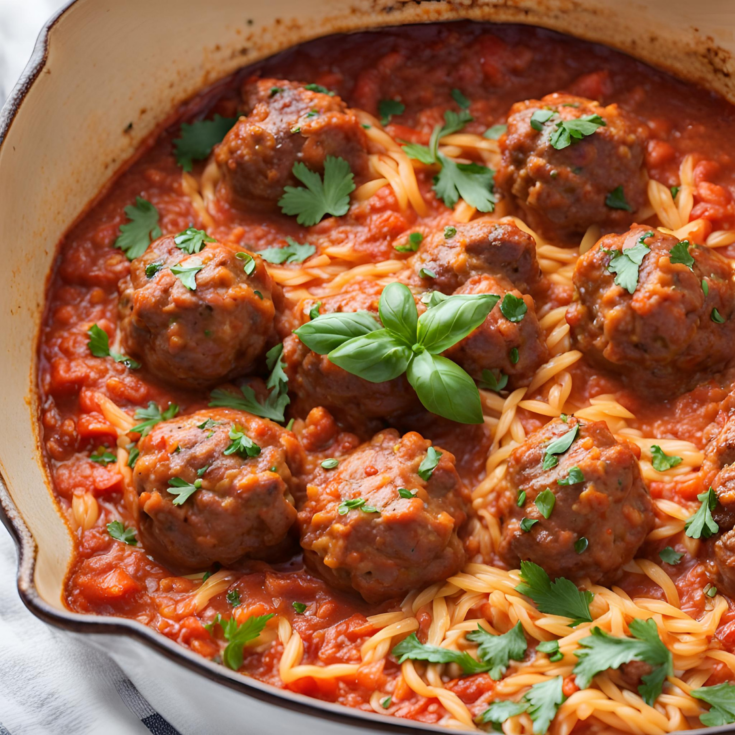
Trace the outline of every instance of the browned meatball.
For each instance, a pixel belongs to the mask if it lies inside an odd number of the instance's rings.
[[[553,94],[540,99],[516,103],[509,112],[507,133],[500,139],[501,163],[495,183],[513,197],[534,228],[548,235],[564,238],[582,234],[593,223],[607,230],[627,227],[634,219],[635,213],[647,203],[647,185],[644,158],[647,129],[639,119],[614,105],[604,107],[591,100],[564,94]],[[550,142],[559,122],[573,120],[596,114],[606,123],[580,140],[572,138],[571,144],[559,150]],[[607,197],[620,186],[630,211],[606,205]],[[537,130],[531,124],[532,115],[540,111],[553,111],[554,115]]]
[[[320,92],[298,83],[273,78],[248,82],[242,90],[247,116],[241,117],[215,150],[215,159],[222,172],[225,198],[234,197],[240,204],[261,206],[266,203],[276,203],[283,194],[285,186],[299,184],[291,172],[295,162],[303,162],[310,170],[322,172],[326,156],[341,157],[348,161],[354,174],[358,177],[367,171],[367,137],[358,119],[339,97]]]
[[[652,504],[638,465],[639,452],[635,446],[615,440],[604,422],[581,422],[570,416],[567,422],[556,419],[534,433],[510,455],[507,472],[498,490],[497,512],[502,521],[500,555],[509,566],[515,568],[523,561],[531,561],[541,566],[553,578],[562,576],[577,581],[588,577],[591,582],[611,583],[621,572],[621,567],[631,560],[653,526],[654,521]],[[547,449],[558,450],[552,443],[562,437],[573,440],[570,447],[561,453],[547,453]]]
[[[175,246],[174,237],[166,236],[152,243],[144,254],[131,263],[130,275],[121,281],[119,308],[122,339],[128,353],[141,359],[149,370],[164,381],[188,388],[204,388],[249,372],[257,366],[268,346],[275,341],[273,298],[279,287],[272,282],[260,257],[247,253],[245,261],[238,258],[237,251],[219,243],[209,243],[198,253],[190,255]],[[192,290],[170,269],[175,266],[192,267],[203,265],[193,277],[196,288]],[[254,267],[250,275],[245,271]]]
[[[709,571],[713,572],[712,577],[725,593],[731,597],[735,597],[735,529],[731,529],[718,538],[713,547],[714,551],[714,565],[715,569]]]
[[[402,437],[392,428],[381,433],[340,459],[337,469],[321,470],[307,487],[307,500],[298,517],[306,563],[335,587],[355,590],[368,602],[375,603],[402,596],[411,591],[445,579],[460,570],[466,556],[457,532],[465,521],[470,497],[457,473],[453,455],[442,450],[438,463],[427,481],[417,473],[432,444],[414,431]],[[398,489],[410,492],[414,497],[403,497]]]
[[[505,276],[516,288],[525,293],[532,293],[541,281],[541,273],[537,259],[534,239],[515,225],[483,218],[442,231],[436,232],[425,239],[417,253],[408,261],[411,272],[411,280],[422,287],[450,294],[474,276],[487,274]]]
[[[218,563],[228,565],[247,555],[262,556],[283,541],[296,518],[292,495],[296,489],[294,476],[302,472],[303,452],[294,435],[270,421],[231,409],[208,409],[157,424],[139,443],[140,454],[134,467],[133,480],[139,499],[139,536],[147,552],[176,571],[197,571]],[[188,483],[188,489],[176,486]]]
[[[708,444],[705,450],[701,471],[704,487],[712,487],[717,496],[718,503],[713,512],[713,516],[721,532],[735,528],[735,413],[732,409],[733,396],[729,396],[725,403],[725,418],[724,424]]]
[[[574,273],[574,282],[580,299],[569,307],[567,315],[574,343],[594,365],[619,373],[631,387],[654,395],[667,397],[684,392],[722,369],[735,354],[735,286],[730,265],[719,255],[705,246],[691,245],[688,253],[695,259],[692,266],[672,261],[672,249],[680,243],[675,237],[637,225],[623,235],[608,235],[578,260]],[[615,254],[642,242],[651,250],[641,261],[634,292],[614,283],[617,276],[609,270]]]
[[[289,390],[296,395],[295,409],[297,413],[306,413],[314,407],[324,406],[339,420],[358,429],[364,428],[365,419],[382,419],[394,421],[407,414],[420,409],[420,404],[405,375],[383,383],[373,383],[354,375],[331,363],[326,355],[320,355],[310,350],[293,334],[284,339],[283,355],[289,380]],[[368,311],[374,314],[377,320],[379,299],[383,286],[368,282],[355,289],[321,299],[320,313]]]
[[[508,376],[508,384],[512,389],[528,385],[537,369],[548,359],[548,349],[536,315],[534,301],[529,295],[523,296],[506,278],[483,275],[472,278],[454,293],[461,294],[496,294],[501,297],[482,325],[476,329],[467,337],[448,350],[444,355],[461,365],[475,380],[483,380],[483,370],[490,370],[498,378],[498,372]],[[507,293],[518,302],[522,301],[528,311],[515,323],[504,316],[501,307]]]

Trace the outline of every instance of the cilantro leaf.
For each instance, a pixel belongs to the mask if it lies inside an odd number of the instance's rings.
[[[666,454],[659,445],[652,445],[650,450],[652,458],[652,466],[656,471],[663,472],[677,466],[683,461],[681,457]]]
[[[174,243],[180,249],[190,255],[198,253],[202,250],[206,243],[212,243],[217,241],[212,238],[204,231],[191,226],[174,237]]]
[[[506,293],[501,303],[500,308],[502,313],[505,318],[514,323],[521,322],[527,312],[527,306],[523,298],[517,297],[511,293]]]
[[[455,663],[459,665],[465,674],[473,674],[482,673],[488,670],[488,665],[475,659],[466,652],[461,652],[440,647],[421,643],[414,632],[393,648],[392,653],[398,660],[399,664],[407,660],[418,660],[433,663]]]
[[[659,551],[659,556],[663,562],[673,566],[679,564],[684,555],[683,553],[676,552],[672,547],[668,546]]]
[[[434,189],[438,198],[442,200],[448,208],[453,208],[461,198],[480,212],[490,212],[494,211],[496,200],[494,193],[494,171],[477,163],[456,163],[442,154],[438,154],[438,160],[442,167],[440,172],[434,179]]]
[[[216,144],[220,143],[225,136],[237,121],[237,118],[225,118],[216,114],[213,120],[202,120],[189,124],[181,123],[180,137],[174,140],[175,156],[178,164],[187,172],[192,170],[194,160],[201,160],[207,158]]]
[[[137,546],[137,541],[134,529],[125,527],[121,521],[116,520],[107,524],[107,530],[110,537],[116,540],[132,546]]]
[[[693,271],[693,266],[695,261],[693,257],[689,252],[690,242],[686,240],[675,243],[670,252],[670,262],[673,264],[683,264]]]
[[[613,251],[611,258],[607,266],[608,272],[616,274],[614,281],[615,284],[627,290],[630,294],[634,293],[638,285],[639,271],[640,266],[644,257],[650,252],[650,248],[643,242],[642,238],[635,246],[619,251]]]
[[[405,110],[405,105],[398,100],[386,99],[379,101],[378,109],[381,125],[385,126],[389,124],[392,116],[402,114]]]
[[[605,202],[606,206],[613,209],[626,210],[624,211],[633,212],[632,208],[625,198],[623,186],[621,185],[611,191],[607,196]]]
[[[218,613],[210,625],[205,626],[211,632],[215,625],[220,625],[225,639],[229,642],[223,653],[223,663],[232,670],[239,670],[243,662],[243,652],[245,644],[257,638],[261,634],[269,620],[275,616],[271,614],[249,617],[243,624],[239,625],[234,617],[226,621]]]
[[[579,433],[579,424],[577,424],[564,434],[556,439],[550,442],[545,449],[543,462],[542,466],[544,470],[548,470],[554,467],[558,464],[558,455],[562,454],[569,449]]]
[[[170,271],[174,275],[179,279],[186,289],[192,291],[196,290],[196,274],[205,267],[201,259],[197,257],[191,257],[186,260],[186,265],[178,264],[171,266]]]
[[[713,727],[728,724],[735,722],[735,685],[728,682],[713,686],[699,688],[690,692],[692,696],[712,706],[708,713],[700,715],[700,722],[707,727]]]
[[[293,175],[306,186],[304,187],[285,187],[284,194],[278,202],[284,214],[297,216],[298,224],[306,226],[316,225],[325,215],[341,216],[347,213],[349,206],[349,194],[355,189],[354,178],[347,161],[338,157],[326,156],[323,180],[319,174],[308,169],[304,163],[298,162],[293,165]]]
[[[242,427],[238,425],[235,425],[229,429],[229,437],[231,442],[223,452],[227,456],[234,454],[238,454],[241,458],[257,457],[261,452],[261,447],[244,434]]]
[[[131,429],[129,433],[138,433],[142,437],[146,436],[155,425],[161,422],[175,417],[178,413],[179,408],[177,404],[171,403],[163,413],[155,402],[150,401],[147,408],[141,408],[136,410],[134,417],[137,420],[145,419],[142,423],[138,424]]]
[[[606,126],[606,122],[597,114],[593,114],[574,119],[566,120],[557,122],[555,131],[551,135],[549,139],[552,146],[557,150],[561,150],[582,139],[587,136],[594,134],[600,126]]]
[[[702,503],[696,513],[688,518],[685,523],[685,532],[688,537],[697,539],[710,537],[719,531],[719,527],[712,516],[712,512],[718,504],[718,500],[714,491],[711,486],[706,492],[698,495],[697,498]]]
[[[570,469],[568,474],[566,478],[557,480],[557,484],[564,486],[569,486],[583,482],[585,478],[582,472],[579,467],[576,465]]]
[[[515,589],[535,602],[540,612],[571,618],[571,627],[583,622],[592,622],[589,606],[594,596],[592,592],[579,590],[574,583],[560,576],[553,583],[546,572],[539,566],[532,562],[522,561],[520,570],[522,582]]]
[[[418,474],[423,480],[428,481],[431,477],[439,462],[443,452],[438,451],[432,446],[430,446],[425,457],[419,466],[418,470]]]
[[[188,498],[192,496],[202,485],[202,480],[198,479],[192,484],[187,482],[181,478],[177,477],[169,479],[167,489],[169,493],[176,496],[173,501],[173,505],[179,506],[184,504]]]
[[[507,670],[510,660],[522,661],[527,648],[527,643],[520,620],[509,632],[501,635],[492,635],[478,625],[478,630],[467,634],[467,640],[478,644],[477,654],[482,661],[490,666],[489,674],[492,679],[497,680],[501,678]]]
[[[507,124],[497,124],[489,128],[483,133],[483,137],[487,139],[494,140],[498,140],[502,135],[506,133],[507,129]]]
[[[547,488],[538,494],[534,502],[540,514],[546,519],[550,517],[553,511],[556,501],[556,497],[552,491]]]
[[[308,244],[300,244],[290,237],[286,237],[287,246],[279,248],[268,248],[258,253],[260,257],[270,263],[276,264],[291,263],[301,263],[313,255],[316,251],[315,246]]]
[[[159,224],[159,213],[155,206],[146,200],[138,196],[134,205],[125,206],[124,212],[129,221],[120,226],[118,236],[114,243],[114,247],[122,250],[130,261],[142,256],[152,241],[160,237],[162,233]]]
[[[524,713],[528,708],[528,703],[524,701],[518,702],[514,702],[507,700],[493,702],[476,720],[476,724],[492,724],[495,730],[499,730],[502,725],[506,720]]]
[[[647,663],[654,668],[651,673],[643,677],[639,692],[651,707],[654,703],[656,698],[660,695],[663,682],[667,676],[673,673],[673,658],[671,653],[661,640],[654,619],[645,620],[633,619],[629,626],[633,638],[621,638],[613,636],[596,627],[592,628],[590,637],[583,638],[578,642],[582,649],[575,653],[578,659],[573,671],[576,677],[576,684],[583,689],[588,687],[595,676],[610,669],[617,669],[624,664],[634,661]]]
[[[529,691],[523,697],[528,703],[528,712],[533,722],[533,735],[544,735],[547,731],[559,708],[567,698],[563,692],[563,679],[560,675],[552,679],[533,685]]]

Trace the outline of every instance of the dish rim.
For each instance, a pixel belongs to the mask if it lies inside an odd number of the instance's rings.
[[[270,705],[357,728],[365,732],[374,731],[377,727],[381,732],[404,733],[410,730],[434,733],[449,733],[448,728],[413,720],[396,718],[360,710],[298,694],[229,670],[210,661],[135,620],[117,617],[75,613],[64,609],[58,609],[47,603],[36,590],[34,578],[38,546],[10,495],[0,468],[0,519],[12,538],[18,551],[16,586],[21,601],[32,614],[47,623],[72,633],[81,634],[126,636],[213,682]],[[48,59],[51,30],[79,0],[67,0],[41,27],[29,60],[0,110],[0,149],[14,120],[32,86],[41,74]],[[725,725],[714,728],[698,728],[686,731],[692,735],[735,733],[735,725]]]

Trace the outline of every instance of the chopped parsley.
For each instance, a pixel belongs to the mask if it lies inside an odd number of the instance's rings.
[[[659,445],[652,445],[650,449],[652,460],[652,466],[656,471],[663,472],[679,465],[683,461],[681,457],[666,454]]]
[[[726,320],[720,313],[717,308],[713,308],[711,314],[711,318],[713,322],[720,324],[724,323]]]
[[[398,245],[394,246],[394,249],[399,252],[416,252],[424,239],[423,233],[418,232],[413,232],[409,234],[406,245]]]
[[[681,187],[679,186],[673,186],[669,188],[671,193],[672,199],[676,200],[675,199],[679,192]]]
[[[252,275],[255,271],[257,266],[256,262],[254,258],[251,254],[244,252],[239,252],[235,254],[236,259],[243,261],[243,269],[246,275],[248,276]]]
[[[549,656],[549,660],[553,663],[563,660],[564,656],[560,649],[558,640],[553,640],[551,641],[546,641],[538,643],[536,650]]]
[[[525,517],[520,521],[520,527],[522,532],[527,533],[531,530],[533,526],[540,522],[536,519],[533,519]]]
[[[682,264],[692,270],[695,262],[694,257],[689,253],[690,243],[688,240],[683,240],[675,244],[670,251],[670,262],[673,264]]]
[[[542,466],[545,471],[554,468],[558,463],[558,456],[567,451],[577,437],[579,432],[579,424],[577,424],[564,434],[548,444],[544,452],[543,464]]]
[[[238,589],[233,589],[228,591],[226,595],[227,602],[233,607],[235,607],[241,604],[241,597],[240,593]]]
[[[313,255],[316,251],[315,246],[308,244],[301,244],[297,242],[292,238],[286,237],[287,246],[279,248],[268,248],[258,253],[260,257],[272,264],[295,263],[301,263]]]
[[[218,613],[213,622],[205,626],[211,633],[215,625],[220,625],[224,636],[228,643],[223,653],[223,663],[232,670],[239,670],[243,662],[243,652],[245,644],[255,639],[261,634],[267,623],[275,615],[271,614],[250,617],[240,626],[234,617],[226,621]]]
[[[198,253],[203,249],[206,243],[212,243],[217,241],[213,238],[209,237],[205,231],[190,227],[180,233],[174,237],[174,242],[178,248],[190,255]]]
[[[699,688],[690,692],[691,696],[705,702],[711,706],[709,712],[701,715],[700,720],[702,724],[708,727],[718,726],[735,723],[735,685],[727,682],[718,685]]]
[[[295,177],[304,184],[304,187],[296,187],[286,186],[283,195],[278,203],[284,214],[297,217],[298,224],[305,226],[314,226],[326,215],[341,216],[347,213],[349,206],[349,195],[355,189],[354,178],[348,162],[343,158],[327,156],[325,160],[323,179],[319,174],[308,169],[304,163],[296,161],[292,170]]]
[[[307,604],[300,602],[292,602],[292,606],[296,613],[298,614],[302,614],[306,611],[307,607]]]
[[[320,308],[322,304],[322,301],[317,301],[309,310],[308,315],[311,320],[316,319],[320,314]]]
[[[536,110],[532,115],[530,119],[530,127],[539,132],[543,131],[545,123],[558,114],[554,111],[549,109],[544,109],[542,110]]]
[[[591,636],[581,639],[579,643],[583,650],[579,650],[575,654],[579,660],[573,671],[576,677],[576,683],[582,689],[588,688],[595,676],[610,669],[618,669],[621,665],[634,661],[645,662],[654,668],[650,673],[643,676],[637,691],[649,706],[653,706],[661,691],[666,677],[673,674],[673,657],[671,652],[661,640],[654,620],[633,619],[628,625],[633,638],[621,638],[613,636],[596,627],[591,629]]]
[[[239,425],[235,425],[230,428],[229,433],[230,443],[223,453],[227,455],[237,454],[243,458],[257,457],[261,452],[261,447],[244,434],[243,428]]]
[[[104,446],[100,446],[95,452],[90,455],[90,460],[103,466],[107,466],[107,465],[117,461],[116,455],[112,453]]]
[[[717,588],[714,586],[708,586],[708,587],[705,592],[706,596],[710,598],[714,598],[716,596],[717,592]]]
[[[201,120],[191,124],[181,123],[180,137],[174,140],[174,150],[177,163],[185,171],[191,171],[195,160],[202,160],[208,157],[214,146],[221,142],[225,136],[237,121],[237,118],[225,118],[216,114],[213,120]]]
[[[339,464],[339,460],[333,458],[329,458],[322,461],[320,464],[321,467],[328,470],[335,469]]]
[[[597,114],[587,115],[578,118],[556,122],[556,128],[549,138],[551,144],[556,150],[561,150],[595,133],[599,127],[606,126],[606,122]]]
[[[585,478],[582,472],[579,467],[576,465],[570,469],[568,474],[566,478],[562,479],[557,479],[557,484],[564,486],[569,486],[583,482]]]
[[[527,497],[527,492],[524,490],[520,490],[518,493],[517,499],[516,503],[518,507],[523,507],[525,504]]]
[[[146,408],[140,408],[135,411],[134,418],[138,420],[144,419],[142,423],[135,425],[130,431],[130,433],[138,433],[143,437],[147,435],[154,426],[159,423],[174,418],[178,413],[179,408],[177,404],[171,403],[162,413],[159,407],[155,402],[151,401]]]
[[[379,101],[378,107],[378,111],[380,118],[381,125],[387,126],[394,115],[401,115],[405,110],[405,105],[398,100],[392,99],[384,99]]]
[[[553,511],[556,501],[556,497],[552,491],[547,488],[538,494],[534,502],[540,514],[546,519],[550,517]]]
[[[128,450],[129,454],[127,462],[127,467],[134,468],[140,453],[140,451],[137,447],[133,445],[129,445]]]
[[[111,351],[109,345],[109,339],[107,333],[95,323],[86,331],[90,338],[87,345],[92,355],[96,357],[112,357],[114,361],[122,364],[131,369],[137,369],[141,367],[140,363],[133,359],[125,355]]]
[[[428,269],[422,267],[419,271],[419,276],[422,278],[428,278],[435,279],[436,275],[432,270]]]
[[[147,265],[145,269],[145,274],[148,279],[154,278],[164,267],[164,264],[159,262],[155,262]]]
[[[114,247],[122,250],[130,261],[143,255],[152,241],[160,237],[162,233],[159,224],[159,213],[154,205],[141,197],[137,195],[135,205],[126,206],[124,212],[129,221],[120,226],[118,236],[114,243]]]
[[[443,235],[445,239],[451,239],[456,235],[457,231],[456,227],[452,226],[446,226],[443,231]]]
[[[392,696],[387,696],[379,701],[382,708],[386,709],[390,708],[392,701]]]
[[[177,477],[169,479],[167,489],[169,493],[176,496],[173,501],[173,505],[179,506],[184,504],[188,498],[192,496],[202,485],[202,480],[198,479],[192,484],[187,482],[181,478]]]
[[[177,264],[170,267],[171,273],[177,277],[185,288],[191,291],[196,290],[196,274],[203,269],[204,265],[201,259],[197,257],[191,257],[186,260],[187,265]]]
[[[672,547],[668,546],[659,551],[659,556],[663,562],[673,566],[678,565],[681,561],[684,555],[683,553],[676,552]]]
[[[517,347],[512,347],[509,353],[509,359],[512,364],[517,364],[520,358],[519,351]]]
[[[522,297],[517,297],[511,293],[506,293],[500,305],[500,310],[505,318],[514,323],[518,323],[523,319],[527,312],[527,305]]]
[[[399,665],[407,660],[416,660],[434,663],[457,663],[465,674],[474,674],[486,672],[490,667],[486,664],[472,657],[469,653],[421,643],[415,633],[412,633],[392,649],[392,655],[398,659]]]
[[[527,711],[528,705],[526,701],[514,702],[508,700],[494,701],[480,716],[475,719],[477,724],[492,724],[494,730],[501,731],[501,726],[509,719],[524,713]]]
[[[567,698],[563,692],[563,679],[560,675],[552,679],[533,685],[529,691],[524,695],[524,699],[528,704],[528,713],[533,723],[533,735],[544,735],[547,731],[559,708]]]
[[[572,627],[583,622],[592,622],[589,606],[594,596],[592,592],[579,590],[573,582],[560,576],[553,583],[547,573],[539,566],[532,562],[522,561],[520,572],[522,583],[515,588],[519,593],[528,597],[535,602],[540,612],[570,618]]]
[[[623,186],[621,185],[611,191],[607,196],[605,202],[606,206],[613,209],[626,210],[624,211],[633,212],[632,208],[625,198]]]
[[[335,92],[332,91],[321,85],[313,83],[304,85],[304,89],[310,91],[325,94],[329,96],[335,96]]]
[[[615,274],[614,283],[632,294],[636,291],[638,283],[640,266],[645,256],[649,253],[650,249],[643,241],[648,237],[653,236],[653,232],[649,231],[641,236],[635,246],[619,251],[604,251],[612,255],[607,267],[608,272]]]
[[[581,554],[585,552],[589,546],[589,540],[585,537],[580,537],[574,544],[574,549],[577,554]]]
[[[108,523],[106,527],[109,535],[112,539],[119,541],[132,546],[137,546],[137,541],[134,529],[125,527],[121,521],[116,520]]]
[[[372,506],[367,505],[365,499],[361,498],[354,498],[352,499],[343,499],[338,506],[338,511],[339,515],[346,515],[351,510],[361,510],[366,513],[379,513],[378,509]]]
[[[719,531],[719,527],[712,515],[712,511],[717,506],[718,500],[714,491],[711,486],[706,492],[698,495],[697,497],[701,504],[697,512],[686,520],[685,527],[685,532],[688,537],[697,539],[710,537]]]
[[[467,640],[478,644],[477,654],[481,660],[489,666],[488,675],[495,680],[499,680],[505,673],[511,660],[523,661],[527,647],[527,643],[520,620],[510,631],[501,635],[492,635],[478,625],[478,629],[467,634]]]
[[[430,446],[427,451],[426,455],[418,467],[418,476],[425,481],[428,481],[431,477],[439,462],[443,452],[438,451],[432,446]]]
[[[461,108],[465,110],[471,106],[471,102],[460,90],[455,88],[451,90],[451,95],[453,99],[459,106]]]
[[[398,488],[398,492],[400,497],[404,499],[412,499],[415,497],[415,493],[411,492],[409,489],[401,487],[402,488]]]
[[[507,130],[507,124],[497,124],[487,129],[483,135],[484,138],[492,140],[498,140]]]
[[[709,286],[706,280],[707,279],[702,279],[701,286],[705,297],[707,297],[709,293]]]
[[[484,368],[482,371],[482,378],[479,382],[479,386],[484,389],[490,390],[496,392],[500,392],[507,386],[508,380],[508,376],[499,371],[499,377],[496,377],[495,372]]]

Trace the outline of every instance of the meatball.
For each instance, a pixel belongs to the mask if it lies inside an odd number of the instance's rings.
[[[717,496],[718,503],[713,511],[713,516],[721,531],[725,531],[735,528],[735,413],[730,409],[726,414],[726,419],[720,430],[708,444],[705,450],[701,472],[705,487],[712,487]],[[733,396],[730,396],[726,402],[732,406]]]
[[[735,353],[735,286],[730,265],[718,254],[706,247],[687,243],[683,247],[675,237],[637,225],[623,235],[607,235],[577,261],[573,279],[580,298],[566,311],[573,341],[593,365],[619,373],[630,386],[655,396],[667,397],[684,392],[724,368]],[[628,258],[616,265],[623,256],[615,254],[643,243],[651,250],[643,257],[635,279],[636,266],[632,266],[634,292],[613,282],[620,277],[609,269],[633,265]],[[690,265],[676,261],[687,249],[694,262]]]
[[[485,275],[471,278],[455,294],[498,294],[501,298],[481,326],[476,329],[467,337],[445,352],[445,356],[456,362],[477,380],[484,380],[483,371],[499,372],[508,377],[508,384],[512,389],[528,385],[537,369],[548,359],[548,349],[536,315],[534,301],[529,295],[524,296],[504,278]],[[527,310],[520,321],[514,322],[505,317],[501,309],[504,297],[509,294],[519,303],[522,299]]]
[[[713,546],[714,552],[714,574],[712,575],[716,582],[727,595],[731,597],[735,596],[735,529],[731,529],[719,537]]]
[[[283,356],[289,381],[289,390],[296,395],[295,410],[300,414],[320,406],[327,408],[338,420],[357,429],[364,430],[365,419],[384,419],[393,422],[409,413],[420,410],[421,406],[405,375],[383,383],[373,383],[354,375],[331,363],[326,355],[320,355],[312,351],[302,343],[296,335],[290,335],[284,341]],[[322,298],[319,313],[369,311],[377,317],[379,300],[383,286],[368,282],[336,295]]]
[[[226,200],[233,198],[242,204],[261,206],[268,203],[275,204],[282,195],[286,185],[299,185],[292,172],[295,162],[303,162],[311,171],[322,171],[326,156],[342,157],[349,163],[354,174],[360,176],[367,172],[367,137],[358,119],[339,97],[316,90],[316,85],[307,85],[276,79],[263,79],[247,83],[242,92],[248,116],[241,117],[216,149],[214,156],[222,174]]]
[[[275,342],[273,298],[280,295],[279,287],[273,283],[261,259],[256,255],[239,252],[219,243],[209,243],[198,253],[190,255],[177,247],[173,237],[165,236],[152,243],[144,254],[131,263],[130,274],[119,285],[120,328],[124,345],[129,354],[142,360],[147,368],[161,380],[188,388],[205,388],[252,371],[259,363],[268,346]],[[200,268],[192,277],[195,289],[190,289],[172,270],[173,266]]]
[[[497,186],[513,198],[534,228],[552,237],[566,238],[581,235],[592,223],[608,230],[624,228],[632,223],[636,212],[648,203],[644,158],[647,129],[642,122],[616,105],[604,107],[594,101],[565,94],[553,94],[540,99],[516,103],[509,112],[507,133],[500,139],[501,163],[496,179]],[[581,139],[571,138],[571,144],[561,149],[552,146],[553,135],[558,132],[557,124],[593,115],[598,116],[606,123]],[[620,186],[629,209],[610,207],[608,197]],[[544,123],[531,122],[535,113],[547,114],[553,111],[553,116]]]
[[[638,465],[639,452],[633,445],[615,440],[604,422],[581,422],[570,416],[566,423],[558,418],[534,433],[510,455],[507,472],[498,489],[497,512],[502,522],[499,554],[509,566],[516,568],[521,561],[531,561],[539,565],[553,578],[562,576],[577,581],[587,578],[593,583],[610,584],[621,572],[621,567],[631,560],[653,526],[654,521],[652,504]],[[573,441],[568,449],[551,444],[563,437]]]
[[[134,468],[133,481],[139,504],[139,537],[148,553],[175,571],[197,571],[218,563],[228,566],[244,556],[263,556],[283,541],[296,518],[292,495],[296,490],[295,476],[302,472],[303,452],[294,435],[272,422],[243,412],[227,409],[209,409],[160,423],[138,442],[140,453]]]
[[[425,239],[417,253],[409,261],[412,280],[417,284],[449,295],[475,275],[502,275],[523,293],[533,293],[541,281],[541,271],[537,260],[534,238],[513,224],[495,221],[487,218],[482,218],[434,233]]]
[[[319,471],[307,488],[307,499],[298,516],[305,562],[330,584],[340,589],[355,589],[367,602],[374,603],[402,596],[413,590],[441,581],[458,572],[464,563],[465,553],[458,532],[466,519],[470,495],[457,474],[453,455],[442,450],[437,464],[426,480],[418,472],[432,444],[414,431],[402,437],[393,429],[382,432],[340,459],[337,469]]]

